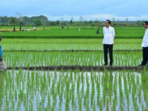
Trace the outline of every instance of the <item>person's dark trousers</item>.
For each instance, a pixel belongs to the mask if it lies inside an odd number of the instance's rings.
[[[146,65],[148,61],[148,47],[143,47],[143,60],[141,64],[142,65]]]
[[[108,65],[108,57],[107,59],[108,52],[109,50],[110,61],[110,65],[114,64],[113,63],[113,44],[109,45],[111,44],[103,44],[104,50],[104,59],[105,65]]]

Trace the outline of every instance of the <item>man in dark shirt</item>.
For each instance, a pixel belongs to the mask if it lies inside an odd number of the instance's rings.
[[[99,29],[98,27],[97,34],[99,34]]]
[[[15,26],[13,29],[14,33],[15,31]]]

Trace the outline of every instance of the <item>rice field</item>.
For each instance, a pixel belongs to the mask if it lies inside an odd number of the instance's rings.
[[[14,28],[12,27],[2,27],[2,29],[0,29],[0,32],[5,32],[0,34],[5,38],[103,38],[103,27],[96,27],[97,28],[91,27],[69,27],[69,30],[67,30],[66,26],[62,31],[62,27],[46,27],[46,29],[43,29],[43,27],[37,27],[37,31],[32,31],[33,29],[33,27],[26,27],[24,28],[32,29],[31,31],[27,31],[9,32]],[[132,39],[138,38],[142,38],[144,34],[145,30],[143,27],[115,27],[116,34],[116,38],[134,38]],[[99,30],[100,34],[96,34],[96,32],[98,28],[99,28]],[[19,30],[19,27],[16,27],[16,30]],[[79,28],[81,28],[81,31],[79,31]],[[7,30],[6,31],[6,32],[3,31]]]
[[[21,110],[24,111],[137,111],[148,110],[148,72],[147,67],[141,70],[108,70],[104,68],[104,70],[91,70],[89,71],[76,69],[76,70],[69,69],[65,70],[61,69],[62,70],[24,70],[20,68],[23,67],[50,66],[102,66],[104,62],[102,39],[14,39],[8,39],[4,38],[1,43],[2,47],[4,51],[4,56],[3,58],[8,67],[12,67],[12,70],[8,70],[5,72],[0,72],[0,110],[5,111],[10,111],[8,110],[17,111]],[[115,39],[114,43],[114,49],[113,56],[114,61],[113,66],[127,67],[136,66],[140,64],[142,60],[142,49],[141,45],[142,39]],[[20,67],[19,70],[15,70],[15,67]]]
[[[104,63],[104,56],[103,52],[85,52],[81,51],[77,52],[58,52],[52,51],[54,52],[5,52],[5,55],[4,60],[8,67],[19,67],[23,66],[27,67],[34,66],[61,66],[59,65],[66,66],[78,65],[81,66],[102,66]],[[139,52],[131,51],[133,52],[122,51],[118,51],[120,52],[114,52],[114,58],[113,56],[114,61],[113,65],[116,66],[136,66],[140,64],[142,60],[142,50],[141,52],[137,51]]]
[[[102,39],[3,39],[3,41],[1,43],[3,50],[103,50]],[[127,50],[132,50],[143,49],[141,48],[142,40],[140,39],[115,39],[114,43],[114,50],[123,50],[123,49]]]
[[[140,110],[147,109],[148,99],[148,73],[145,71],[140,72],[128,71],[116,71],[110,72],[106,71],[102,72],[98,72],[94,71],[88,72],[76,70],[72,71],[72,70],[63,71],[65,70],[57,71],[27,71],[21,70],[17,71],[13,70],[0,75],[1,82],[0,93],[1,106],[1,110],[21,110],[23,111],[28,110],[33,111],[31,110],[37,111],[42,110],[49,111],[47,110],[56,111],[76,111],[74,110],[83,111],[104,111],[108,110],[115,111],[135,110],[139,111]]]

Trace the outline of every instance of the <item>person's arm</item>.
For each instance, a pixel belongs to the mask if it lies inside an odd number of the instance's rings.
[[[148,28],[146,31],[145,37],[146,35],[145,39],[146,37],[146,41],[148,44]]]
[[[103,35],[105,35],[105,32],[103,27]]]
[[[113,33],[113,38],[115,38],[115,31],[113,27],[112,35]]]

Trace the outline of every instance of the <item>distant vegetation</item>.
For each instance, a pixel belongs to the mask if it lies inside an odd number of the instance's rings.
[[[83,17],[80,17],[80,21],[75,21],[72,19],[68,21],[64,21],[63,19],[55,21],[51,21],[45,16],[42,15],[38,16],[34,16],[30,17],[24,16],[10,17],[4,16],[0,17],[0,27],[5,26],[34,26],[34,25],[41,26],[63,26],[61,25],[66,26],[87,26],[98,27],[98,26],[100,27],[104,26],[105,21],[99,20],[96,19],[96,20],[85,21]],[[110,19],[112,20],[112,26],[117,27],[142,27],[144,22],[144,19],[143,21],[137,20],[139,21],[130,21],[129,22],[128,17],[125,21],[115,20],[115,18]]]

